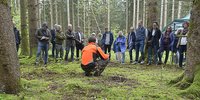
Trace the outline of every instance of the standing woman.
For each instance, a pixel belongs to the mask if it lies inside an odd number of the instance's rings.
[[[156,65],[158,61],[157,58],[157,52],[159,48],[159,41],[162,33],[161,32],[159,28],[158,29],[159,26],[157,22],[155,22],[153,23],[153,27],[149,32],[147,41],[148,55],[148,64],[146,65],[151,65],[152,61],[152,53],[153,51],[154,62]]]
[[[179,67],[181,67],[182,68],[183,63],[182,65],[183,61],[184,53],[186,53],[187,47],[187,34],[189,30],[188,31],[189,24],[190,23],[186,22],[183,24],[183,28],[184,28],[180,35],[177,37],[180,37],[179,40],[177,47],[178,48],[179,48],[180,57],[179,60]]]
[[[161,35],[160,47],[158,51],[158,54],[159,60],[158,64],[162,64],[162,59],[161,52],[162,54],[165,50],[166,51],[166,55],[165,59],[164,64],[166,64],[169,56],[169,52],[170,50],[173,46],[174,37],[172,32],[172,28],[170,27],[168,27],[166,31],[164,31],[166,32]]]
[[[126,44],[126,37],[124,36],[122,31],[119,31],[118,33],[118,37],[116,39],[114,43],[114,47],[113,48],[114,52],[116,52],[117,58],[118,61],[123,64],[125,63],[125,58]]]

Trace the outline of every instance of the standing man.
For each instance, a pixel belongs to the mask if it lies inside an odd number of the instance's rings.
[[[143,23],[142,25],[143,21],[139,21],[138,26],[138,28],[136,30],[136,48],[135,46],[136,50],[136,58],[134,64],[137,64],[139,60],[138,61],[139,57],[139,51],[141,54],[142,59],[140,63],[140,64],[144,64],[144,46],[146,35],[146,30],[143,25]]]
[[[56,43],[55,42],[56,30],[57,24],[55,24],[53,29],[51,31],[51,36],[52,50],[52,56],[54,59],[55,55],[55,47]]]
[[[148,64],[146,65],[151,65],[152,61],[152,51],[154,55],[153,54],[154,59],[154,63],[157,64],[158,60],[157,56],[157,52],[159,48],[159,41],[162,33],[161,32],[159,28],[158,29],[159,26],[157,22],[154,22],[153,25],[153,27],[148,34],[147,44],[148,52]]]
[[[56,47],[56,63],[58,60],[58,55],[60,52],[60,59],[63,60],[63,53],[64,55],[63,50],[63,44],[62,46],[64,39],[65,41],[65,37],[66,39],[64,32],[63,34],[61,25],[57,25],[56,28],[56,34],[55,39],[56,37],[55,41]]]
[[[81,51],[84,47],[84,35],[81,31],[80,25],[79,27],[78,25],[77,31],[75,35],[76,41],[76,59],[78,62],[79,58],[79,51]]]
[[[16,47],[18,53],[20,43],[21,41],[19,30],[15,27],[17,26],[14,26],[14,32],[16,43]]]
[[[66,50],[65,61],[68,62],[69,61],[68,58],[69,52],[71,48],[71,60],[69,60],[73,62],[74,60],[74,55],[75,41],[75,36],[73,32],[72,31],[72,26],[70,23],[68,26],[68,29],[66,33],[65,32],[66,40]]]
[[[49,41],[51,34],[49,30],[48,29],[47,23],[43,23],[42,26],[42,28],[38,29],[36,32],[36,37],[38,40],[38,48],[36,58],[36,65],[40,64],[39,63],[39,60],[41,53],[42,50],[44,50],[44,55],[43,60],[44,58],[44,62],[45,68],[47,66],[48,56],[48,51]]]
[[[111,52],[109,51],[111,51],[111,47],[113,43],[114,38],[112,33],[109,31],[108,32],[108,28],[105,28],[105,33],[103,35],[102,40],[102,44],[104,48],[104,51],[107,55],[107,50],[110,56],[109,55],[109,60],[111,56]]]
[[[130,62],[131,63],[133,63],[132,50],[135,49],[135,44],[136,38],[134,30],[133,26],[132,28],[131,26],[130,31],[128,34],[127,39],[127,45],[129,50]]]

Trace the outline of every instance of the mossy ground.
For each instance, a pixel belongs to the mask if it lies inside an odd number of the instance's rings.
[[[159,66],[151,65],[153,66],[137,65],[121,64],[112,61],[107,67],[100,77],[85,77],[81,68],[80,67],[80,62],[74,61],[76,62],[66,64],[65,62],[59,63],[54,63],[53,58],[49,58],[50,62],[47,68],[45,68],[41,65],[42,66],[35,66],[34,64],[35,58],[20,57],[21,71],[21,80],[22,90],[18,95],[0,94],[0,100],[58,100],[62,100],[97,99],[118,99],[122,100],[126,99],[133,100],[131,99],[146,100],[150,100],[154,99],[163,100],[176,100],[189,99],[178,94],[183,90],[178,89],[175,87],[168,85],[169,81],[180,75],[184,71],[176,67],[168,65],[164,66]]]

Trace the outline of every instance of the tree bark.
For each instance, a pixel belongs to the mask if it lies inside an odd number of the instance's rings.
[[[21,16],[20,14],[21,22],[21,35],[22,39],[21,50],[21,55],[23,55],[28,56],[29,52],[28,47],[28,38],[27,34],[28,36],[27,32],[28,34],[27,27],[27,13],[26,15],[27,9],[27,4],[26,0],[20,0],[20,12]]]
[[[181,18],[181,13],[182,5],[182,1],[179,1],[178,4],[178,19]]]
[[[164,0],[161,0],[161,5],[160,18],[160,28],[162,31],[163,27],[163,12]]]
[[[30,57],[32,57],[33,53],[35,53],[36,52],[37,42],[35,35],[35,33],[37,29],[37,18],[36,11],[37,13],[36,9],[37,5],[36,7],[37,3],[36,5],[36,0],[28,0],[28,13],[29,27],[29,36],[30,50]]]
[[[176,79],[171,81],[171,83],[175,83],[175,86],[177,86],[181,88],[186,90],[182,93],[185,95],[193,95],[193,97],[195,97],[200,95],[200,59],[200,54],[199,50],[200,46],[199,40],[200,42],[200,21],[199,23],[200,17],[200,1],[198,0],[193,0],[193,7],[191,13],[190,26],[188,36],[187,53],[186,66],[184,74]]]
[[[128,22],[129,18],[128,15],[129,15],[128,11],[129,9],[128,10],[129,6],[128,0],[126,0],[126,32],[127,34],[129,30],[128,26]]]
[[[13,25],[11,17],[10,9],[8,5],[8,0],[2,0],[4,1],[0,1],[0,10],[1,8],[0,15],[0,52],[0,88],[0,92],[2,92],[14,94],[18,93],[20,90],[20,72],[18,59],[16,47],[15,41],[14,37],[15,38],[13,30]]]
[[[138,28],[138,25],[137,24],[138,24],[140,19],[139,18],[140,14],[139,10],[140,12],[140,0],[137,0],[137,22],[136,27]]]
[[[175,0],[172,0],[172,21],[174,21],[174,17],[175,13],[174,15],[175,11]]]
[[[110,0],[107,0],[108,8],[108,13],[107,20],[108,18],[107,22],[107,26],[109,31],[111,30],[110,27]],[[127,1],[128,1],[129,0],[127,0]],[[128,16],[128,15],[127,14],[127,16]]]
[[[157,7],[157,1],[155,0],[148,0],[147,7],[148,5],[148,9],[147,13],[148,11],[147,18],[147,28],[149,29],[153,28],[152,27],[153,22],[157,21],[157,14],[158,16],[157,12],[158,14]]]
[[[143,0],[143,25],[146,26],[146,0]]]
[[[164,26],[168,25],[167,24],[168,12],[167,14],[168,10],[168,0],[165,0],[164,4],[165,2],[165,6],[164,9],[165,7],[164,12]]]
[[[136,0],[133,0],[133,25],[134,29],[136,25],[136,19],[135,21],[136,15]]]
[[[67,0],[67,15],[68,21],[67,19],[68,24],[72,23],[70,21],[70,11],[69,4],[70,6],[69,1],[70,0]]]

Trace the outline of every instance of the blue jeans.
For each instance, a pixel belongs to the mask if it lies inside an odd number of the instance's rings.
[[[36,62],[39,62],[40,57],[42,49],[44,52],[44,57],[43,55],[44,64],[47,64],[48,58],[48,46],[49,44],[48,43],[38,42],[38,48],[36,56]]]
[[[143,61],[144,59],[144,41],[137,41],[135,47],[136,45],[135,49],[136,47],[136,57],[135,61],[138,61],[139,56],[139,52],[141,52],[141,56]]]
[[[179,67],[182,67],[183,63],[184,52],[185,53],[186,53],[187,47],[186,45],[180,45],[179,48],[180,57],[179,60]]]
[[[152,59],[152,51],[154,54],[154,63],[157,64],[158,60],[157,56],[157,52],[159,47],[156,45],[152,45],[154,46],[148,47],[148,63],[150,63],[151,65]]]
[[[130,61],[133,61],[132,52],[133,49],[135,49],[135,44],[131,44],[129,47],[129,51]]]
[[[74,52],[75,46],[66,46],[66,50],[65,61],[68,61],[68,57],[70,49],[71,49],[71,61],[75,60],[74,59]]]

